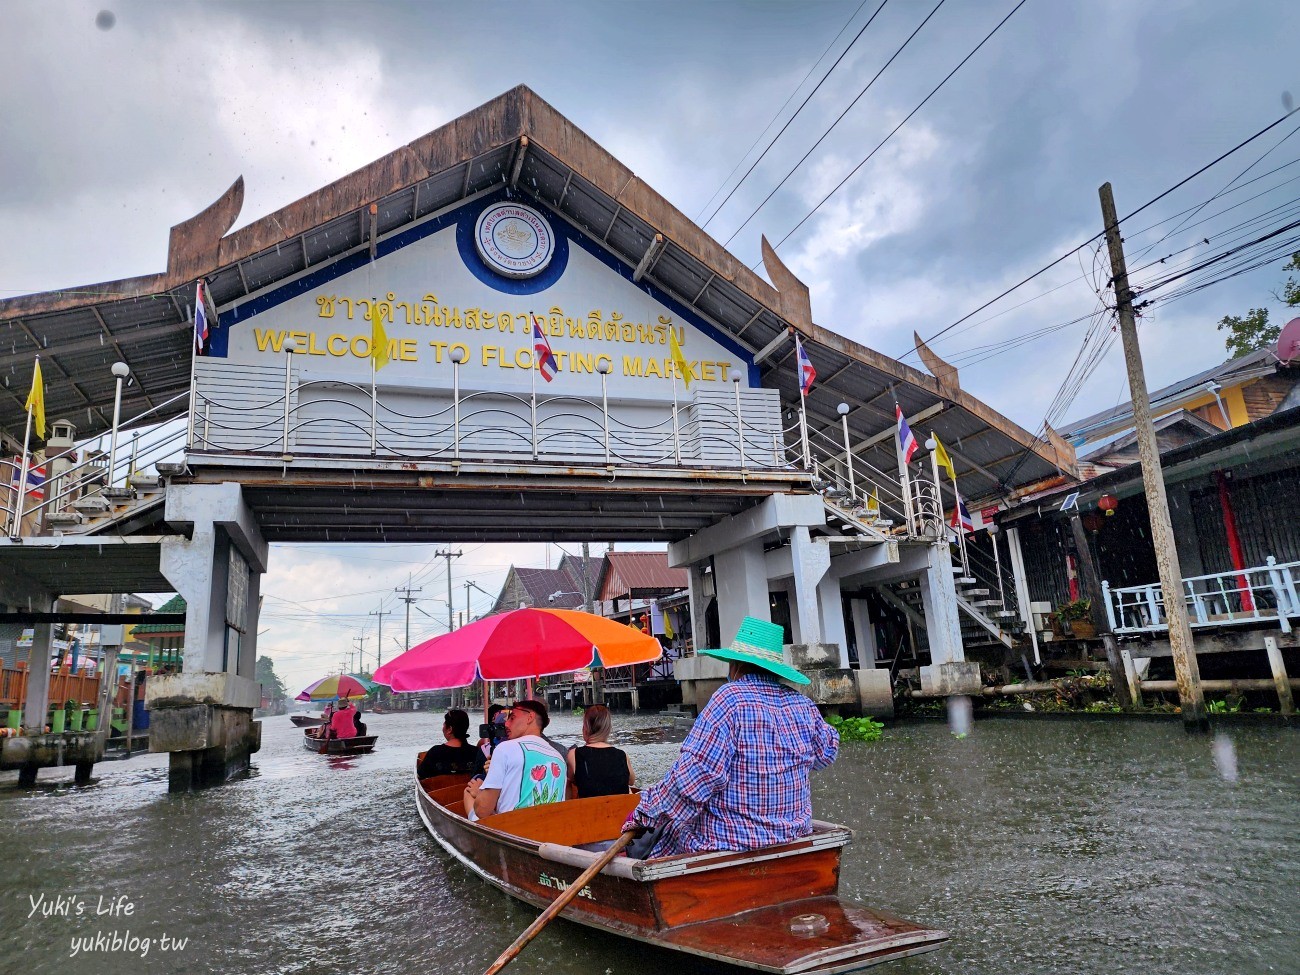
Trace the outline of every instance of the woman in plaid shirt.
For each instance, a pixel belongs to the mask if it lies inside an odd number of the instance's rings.
[[[804,685],[810,680],[783,661],[781,626],[747,616],[730,648],[698,652],[730,662],[729,682],[712,695],[683,744],[680,754],[661,783],[645,789],[627,825],[660,830],[648,855],[655,857],[719,850],[746,851],[786,842],[810,833],[812,817],[809,772],[830,766],[838,753],[839,734],[826,723],[811,700],[779,681],[780,677]]]

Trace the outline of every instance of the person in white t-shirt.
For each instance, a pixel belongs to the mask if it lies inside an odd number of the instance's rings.
[[[493,749],[490,766],[484,780],[471,780],[465,791],[465,809],[470,819],[476,820],[498,813],[564,800],[567,781],[567,766],[564,758],[541,734],[549,723],[549,716],[544,703],[534,700],[524,700],[512,705],[506,723],[510,738]]]

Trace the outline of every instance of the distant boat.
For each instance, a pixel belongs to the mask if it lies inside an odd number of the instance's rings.
[[[372,752],[378,739],[377,735],[360,736],[349,738],[325,738],[312,734],[313,729],[308,729],[304,734],[304,747],[320,754],[356,754]]]
[[[297,713],[290,715],[290,719],[294,726],[299,727],[313,727],[320,726],[325,721],[322,717],[315,715]]]
[[[597,874],[560,915],[572,921],[663,948],[753,970],[785,974],[847,972],[937,949],[947,940],[947,934],[839,898],[840,851],[850,842],[851,832],[843,826],[814,821],[812,834],[792,842],[745,853],[711,852],[643,860],[618,857]],[[416,802],[421,819],[435,840],[465,866],[509,895],[537,907],[546,907],[607,849],[640,798],[633,794],[569,800],[501,813],[471,823],[463,813],[463,789],[468,777],[447,775],[416,782]]]

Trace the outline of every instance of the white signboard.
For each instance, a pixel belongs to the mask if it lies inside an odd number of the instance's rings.
[[[481,390],[600,395],[602,367],[608,371],[611,396],[671,401],[675,378],[679,399],[688,397],[683,369],[691,374],[691,390],[730,391],[733,369],[746,387],[752,385],[752,356],[732,338],[697,319],[670,298],[631,280],[631,270],[539,206],[506,201],[499,196],[464,205],[381,243],[374,263],[363,252],[307,274],[297,281],[223,309],[212,355],[235,364],[281,364],[286,351],[307,357],[299,366],[302,381],[335,380],[370,385],[372,336],[377,316],[388,342],[390,360],[375,376],[379,390],[450,390],[454,355],[463,356],[460,379],[462,392]],[[552,383],[538,372],[536,327],[550,347],[557,366]],[[674,332],[682,353],[680,362],[672,355],[669,333]]]

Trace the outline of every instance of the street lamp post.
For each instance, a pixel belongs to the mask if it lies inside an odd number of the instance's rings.
[[[107,483],[109,487],[113,487],[115,479],[115,464],[118,442],[123,381],[130,373],[129,367],[125,362],[117,361],[111,367],[111,371],[115,379],[115,395],[109,459]]]

